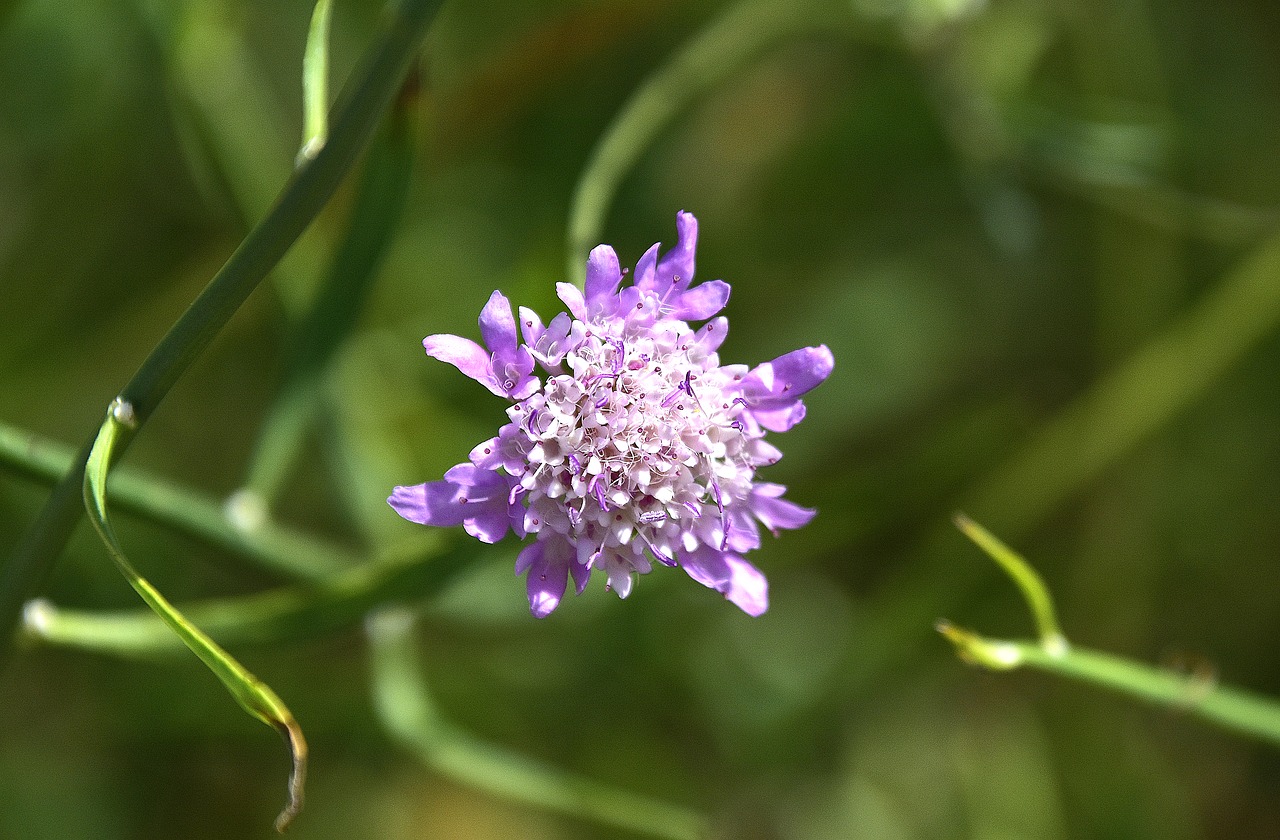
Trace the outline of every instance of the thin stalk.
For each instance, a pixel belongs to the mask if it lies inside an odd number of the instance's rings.
[[[299,163],[314,157],[327,141],[328,133],[328,112],[329,36],[332,4],[330,0],[318,0],[313,13],[303,58],[303,74],[304,136],[298,155]]]
[[[1041,425],[1013,454],[963,493],[956,506],[977,515],[1009,539],[1024,536],[1062,504],[1077,495],[1194,404],[1280,326],[1280,232],[1273,232],[1153,339],[1091,385],[1089,389]],[[954,532],[948,523],[940,522],[924,534],[918,561],[871,604],[866,626],[882,636],[880,645],[867,644],[849,664],[851,677],[865,686],[919,651],[910,640],[920,640],[919,630],[971,594],[978,581],[971,576],[960,579],[949,571],[954,567]],[[938,587],[938,580],[950,580],[946,587]]]
[[[224,549],[253,562],[257,566],[293,579],[316,582],[361,563],[361,558],[352,551],[299,530],[265,519],[248,526],[238,526],[226,512],[228,506],[211,496],[124,465],[113,469],[108,488],[108,502],[114,507]],[[39,483],[56,484],[72,467],[76,453],[68,446],[0,423],[0,463]]]
[[[268,413],[256,443],[243,488],[267,505],[274,499],[301,450],[304,438],[321,407],[319,393],[324,371],[356,323],[394,237],[405,206],[412,175],[420,88],[416,68],[410,71],[369,152],[357,190],[345,236],[336,251],[312,308],[291,338],[284,385]]]
[[[659,136],[683,110],[767,48],[806,29],[828,26],[830,21],[849,17],[847,9],[823,0],[796,0],[790,3],[773,0],[749,0],[732,5],[645,80],[619,112],[597,144],[579,178],[572,201],[567,228],[567,277],[582,286],[588,250],[598,244],[609,208],[624,177]]]
[[[276,821],[277,831],[284,832],[302,808],[308,749],[301,728],[284,702],[267,686],[194,624],[132,566],[114,532],[107,509],[106,484],[111,463],[116,454],[116,445],[135,422],[135,416],[129,404],[117,399],[110,409],[92,448],[85,470],[83,491],[90,522],[102,540],[117,568],[140,597],[173,634],[205,664],[246,712],[277,730],[284,737],[292,759],[287,802]]]
[[[117,442],[118,455],[127,449],[133,430],[145,423],[171,387],[323,208],[372,136],[380,118],[390,104],[441,0],[405,0],[391,9],[377,41],[367,53],[334,109],[329,140],[315,157],[298,168],[269,214],[251,231],[232,256],[145,361],[119,396],[134,412],[133,428]],[[35,594],[82,515],[80,488],[92,442],[87,442],[33,525],[25,534],[0,575],[0,667],[11,656],[13,632],[19,622],[23,604]]]
[[[1067,641],[1059,626],[1051,595],[1040,576],[1028,562],[980,525],[963,514],[958,514],[953,518],[957,528],[993,559],[1016,585],[1023,597],[1033,618],[1044,649],[1048,651],[1064,651],[1067,647]]]
[[[943,622],[937,628],[956,648],[961,657],[972,663],[997,670],[1007,670],[1025,666],[1118,692],[1184,713],[1280,747],[1280,703],[1271,698],[1217,683],[1211,676],[1200,674],[1191,675],[1153,667],[1111,654],[1075,647],[1055,655],[1034,642],[989,639]]]
[[[573,775],[496,746],[479,742],[443,718],[432,703],[420,672],[413,640],[413,614],[400,608],[371,614],[367,626],[372,653],[374,700],[377,711],[389,733],[440,774],[504,799],[646,835],[674,840],[696,840],[709,836],[706,819],[693,811]]]
[[[313,586],[283,588],[254,594],[186,603],[182,613],[221,645],[234,647],[265,646],[313,638],[357,624],[375,606],[424,601],[444,590],[480,554],[481,544],[467,539],[445,554],[430,556],[418,555],[386,560],[350,569]],[[24,614],[24,632],[33,641],[133,659],[161,658],[183,653],[183,644],[157,615],[147,610],[91,611],[64,609],[41,599],[29,603]]]

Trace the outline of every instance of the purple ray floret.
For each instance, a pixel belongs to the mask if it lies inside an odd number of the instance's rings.
[[[481,383],[497,395],[517,399],[528,397],[538,389],[540,382],[532,375],[534,361],[527,347],[518,344],[516,325],[508,300],[499,292],[495,291],[482,311],[479,321],[482,336],[489,352],[475,342],[458,336],[444,334],[428,336],[423,342],[427,355],[454,365],[465,374]]]
[[[561,603],[571,581],[579,595],[597,570],[620,598],[629,595],[636,575],[651,572],[654,562],[682,567],[692,579],[718,592],[751,616],[768,609],[767,580],[743,555],[760,546],[760,525],[774,534],[806,525],[816,513],[783,498],[784,486],[756,480],[756,471],[782,457],[765,434],[789,429],[805,417],[802,396],[830,376],[834,360],[825,345],[799,349],[754,367],[720,364],[717,352],[727,333],[727,319],[717,316],[729,300],[729,285],[720,280],[693,285],[697,222],[691,213],[677,214],[677,244],[662,256],[656,244],[640,258],[628,287],[614,249],[603,244],[590,252],[584,289],[562,283],[556,289],[567,309],[545,325],[534,311],[521,307],[519,325],[506,298],[495,291],[479,317],[484,346],[454,335],[431,335],[423,342],[428,355],[449,363],[508,401],[507,423],[439,481],[396,488],[388,501],[405,520],[434,526],[461,526],[480,541],[495,543],[509,533],[534,539],[519,553],[515,572],[525,575],[531,613],[542,619]]]

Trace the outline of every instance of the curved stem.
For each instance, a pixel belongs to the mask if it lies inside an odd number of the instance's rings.
[[[1028,562],[980,525],[963,514],[958,514],[953,518],[956,526],[1003,569],[1020,591],[1033,617],[1043,648],[1051,653],[1065,651],[1067,647],[1067,641],[1058,624],[1051,596],[1041,577]]]
[[[1170,708],[1267,742],[1280,747],[1280,703],[1274,699],[1217,683],[1210,675],[1200,674],[1189,675],[1150,666],[1107,653],[1076,648],[1055,655],[1034,642],[989,639],[943,622],[937,628],[967,661],[996,670],[1006,670],[1026,666],[1112,690]]]
[[[248,595],[185,603],[181,612],[223,646],[265,646],[317,636],[352,626],[378,605],[421,601],[440,593],[480,554],[480,544],[468,539],[442,555],[394,558],[353,568],[311,586],[284,588]],[[30,601],[24,612],[24,631],[34,641],[129,658],[155,658],[179,654],[185,649],[160,618],[148,610],[88,611],[65,609],[43,600]]]
[[[1005,461],[974,483],[955,506],[977,514],[1008,538],[1019,538],[1159,431],[1200,398],[1280,327],[1280,232],[1273,232],[1153,339],[1099,379],[1093,386],[1049,419]],[[923,559],[904,573],[870,605],[866,624],[885,636],[882,645],[866,645],[850,663],[851,678],[866,686],[919,651],[910,640],[919,639],[918,630],[970,594],[977,581],[971,577],[957,580],[947,571],[953,567],[954,530],[945,522],[926,532],[919,552]],[[952,579],[946,587],[936,585],[941,579]]]
[[[847,9],[823,0],[747,0],[731,6],[657,70],[635,91],[598,142],[575,187],[567,228],[567,277],[581,287],[584,279],[587,252],[599,242],[606,215],[623,178],[662,131],[695,99],[707,92],[769,46],[808,27],[824,26],[827,20],[847,16]]]
[[[356,323],[400,221],[410,184],[416,138],[416,121],[420,88],[416,68],[410,71],[367,156],[344,238],[333,256],[318,295],[296,332],[291,335],[285,382],[265,418],[251,458],[243,489],[267,506],[273,500],[300,452],[304,437],[320,408],[319,391],[324,370]]]
[[[134,408],[135,428],[145,422],[171,387],[327,203],[374,132],[378,120],[392,100],[438,6],[440,0],[403,0],[389,15],[379,39],[355,73],[334,111],[329,140],[314,158],[300,166],[267,217],[253,229],[232,256],[145,361],[119,397]],[[65,545],[82,512],[80,490],[92,442],[87,442],[50,498],[35,524],[27,531],[0,575],[0,666],[8,659],[23,603],[32,597]],[[131,441],[132,433],[122,435],[116,446],[121,455]]]
[[[110,466],[123,433],[132,427],[135,417],[130,404],[117,399],[112,405],[91,450],[85,470],[83,491],[90,522],[102,540],[115,564],[130,585],[176,637],[209,668],[246,712],[276,729],[283,735],[289,748],[293,766],[289,781],[288,802],[276,821],[277,830],[283,832],[301,810],[307,763],[307,745],[301,729],[288,708],[272,689],[256,677],[181,612],[132,566],[113,530],[106,505],[106,484]]]
[[[227,506],[213,497],[126,466],[114,468],[108,487],[108,500],[114,507],[197,538],[248,559],[264,569],[296,579],[310,581],[321,580],[359,564],[360,556],[338,545],[266,519],[238,524],[227,512]],[[33,480],[55,484],[71,469],[76,454],[70,447],[35,434],[0,424],[0,463]]]
[[[386,610],[371,616],[367,624],[372,653],[374,699],[378,714],[391,734],[437,772],[504,799],[669,840],[697,840],[708,835],[706,819],[689,810],[572,775],[501,748],[479,742],[441,717],[433,705],[419,671],[413,636],[413,615],[405,610]]]

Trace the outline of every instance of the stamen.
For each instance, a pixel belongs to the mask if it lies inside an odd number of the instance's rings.
[[[710,482],[720,517],[722,530],[722,539],[720,549],[722,551],[726,550],[729,532],[729,522],[726,516],[720,489],[718,484],[712,475]]]
[[[687,370],[682,387],[694,401],[698,408],[705,413],[701,403],[697,396],[694,392],[692,384],[692,372]]]
[[[668,567],[673,567],[677,565],[677,561],[674,558],[669,556],[658,549],[643,531],[637,532],[650,551],[659,562]]]

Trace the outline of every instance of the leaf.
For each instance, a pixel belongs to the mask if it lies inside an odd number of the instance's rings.
[[[110,523],[106,505],[106,485],[113,453],[118,440],[131,432],[136,423],[131,405],[118,398],[113,403],[92,447],[85,471],[84,498],[90,521],[106,546],[117,567],[142,599],[223,683],[234,698],[248,713],[279,731],[286,741],[292,760],[288,802],[276,820],[276,829],[283,832],[302,809],[307,757],[307,746],[301,730],[290,711],[275,693],[190,621],[144,578],[136,570],[128,560]]]
[[[303,60],[303,90],[305,122],[303,143],[298,154],[299,162],[311,159],[328,140],[328,50],[331,0],[317,0],[309,30]]]

